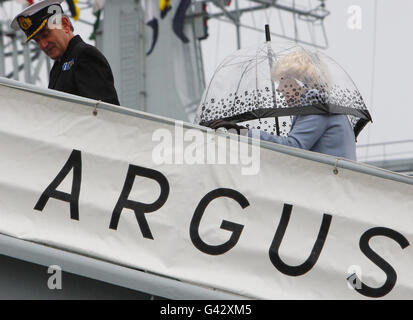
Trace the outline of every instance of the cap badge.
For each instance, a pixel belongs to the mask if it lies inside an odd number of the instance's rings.
[[[24,17],[22,16],[18,18],[18,22],[21,28],[25,31],[29,29],[32,25],[32,19],[31,21],[30,17]]]

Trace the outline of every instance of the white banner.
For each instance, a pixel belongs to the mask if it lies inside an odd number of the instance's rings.
[[[258,147],[247,149],[245,143],[232,144],[216,135],[159,121],[150,120],[101,109],[94,115],[93,108],[0,85],[1,116],[0,121],[0,227],[1,233],[154,273],[252,298],[277,299],[359,299],[368,298],[413,299],[413,253],[410,244],[413,239],[413,186],[344,169],[335,174],[331,166]]]

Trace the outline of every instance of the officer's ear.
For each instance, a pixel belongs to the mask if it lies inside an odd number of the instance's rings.
[[[71,31],[71,25],[70,21],[68,17],[63,15],[62,18],[62,29],[63,29],[65,33],[70,33]]]

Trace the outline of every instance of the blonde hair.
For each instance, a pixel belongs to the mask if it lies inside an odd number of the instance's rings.
[[[284,56],[279,59],[271,70],[271,76],[274,81],[279,81],[283,79],[294,79],[306,84],[314,84],[329,83],[329,76],[318,55],[316,54],[307,52],[302,49],[299,49]]]

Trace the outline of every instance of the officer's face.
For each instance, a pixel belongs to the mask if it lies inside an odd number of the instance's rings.
[[[61,40],[60,33],[58,29],[49,29],[45,26],[44,30],[39,33],[34,39],[38,45],[40,49],[48,55],[52,59],[57,59],[61,58],[67,48],[64,45]]]
[[[63,18],[63,28],[57,29],[50,29],[46,26],[40,33],[33,38],[38,45],[40,49],[48,55],[52,60],[60,59],[63,55],[67,48],[68,44],[70,40],[70,35],[66,27]],[[68,27],[70,32],[70,25],[69,27]]]

